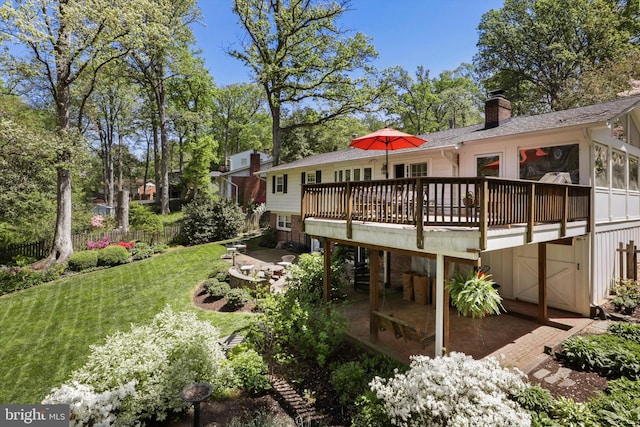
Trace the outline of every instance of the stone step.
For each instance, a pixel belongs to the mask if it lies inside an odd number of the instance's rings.
[[[272,387],[271,391],[274,397],[289,414],[293,418],[301,425],[308,426],[315,426],[326,425],[325,421],[325,417],[317,413],[314,406],[309,404],[287,381],[271,374],[269,377]]]

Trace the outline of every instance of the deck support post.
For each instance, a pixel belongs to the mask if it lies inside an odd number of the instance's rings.
[[[546,243],[542,242],[538,244],[538,322],[542,324],[546,324],[548,320],[547,301],[547,283],[546,276],[547,278],[546,259]]]
[[[437,254],[436,259],[436,307],[435,330],[435,357],[442,355],[447,350],[444,346],[444,326],[445,311],[444,306],[445,268],[444,255],[440,254]]]
[[[331,299],[331,244],[331,240],[325,238],[323,242],[323,252],[324,256],[323,263],[324,267],[323,278],[323,297],[325,302],[329,302]]]
[[[373,314],[374,311],[379,311],[379,269],[379,251],[374,249],[370,251],[369,259],[370,273],[370,302],[369,306],[370,330],[370,341],[374,343],[378,342],[378,328],[377,321]]]

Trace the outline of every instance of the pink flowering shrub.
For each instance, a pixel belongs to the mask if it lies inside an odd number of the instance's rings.
[[[99,228],[103,226],[104,224],[105,218],[101,215],[94,215],[91,219],[91,224],[93,228]]]
[[[103,249],[104,248],[110,245],[110,241],[109,236],[105,236],[102,240],[94,242],[95,241],[87,241],[87,246],[89,250]]]

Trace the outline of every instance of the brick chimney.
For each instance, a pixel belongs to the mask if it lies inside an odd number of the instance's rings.
[[[511,120],[511,102],[505,98],[502,91],[490,91],[490,98],[485,103],[485,129],[494,128]]]
[[[250,155],[250,174],[252,175],[260,170],[260,153],[255,150]]]

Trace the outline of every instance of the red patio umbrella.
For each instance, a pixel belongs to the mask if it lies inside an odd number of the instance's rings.
[[[407,134],[391,128],[384,128],[370,134],[353,139],[348,146],[358,148],[365,150],[385,150],[386,154],[386,177],[388,180],[388,151],[407,148],[417,147],[428,141],[413,135]]]

